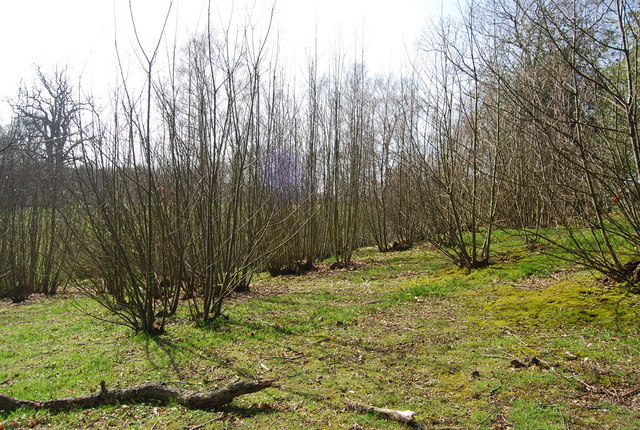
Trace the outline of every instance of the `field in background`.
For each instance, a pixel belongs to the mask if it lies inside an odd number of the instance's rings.
[[[227,407],[216,411],[190,411],[176,405],[124,405],[55,414],[25,410],[0,415],[0,428],[152,428],[199,429],[203,428],[292,429],[398,429],[407,427],[370,414],[361,415],[344,408],[344,398],[381,407],[416,411],[418,421],[427,428],[619,429],[640,427],[640,393],[638,322],[640,318],[640,297],[600,282],[594,275],[540,253],[525,251],[513,237],[500,235],[493,265],[469,272],[457,269],[428,247],[382,254],[368,248],[357,252],[352,270],[329,270],[327,264],[304,276],[259,277],[248,294],[239,294],[228,302],[224,318],[214,327],[197,327],[184,311],[168,327],[168,333],[157,338],[133,334],[126,329],[91,318],[82,312],[102,313],[91,301],[68,294],[52,298],[37,298],[22,304],[0,303],[0,393],[36,400],[85,394],[98,389],[101,379],[110,388],[159,380],[190,389],[214,388],[236,379],[279,378],[279,387],[240,397]]]

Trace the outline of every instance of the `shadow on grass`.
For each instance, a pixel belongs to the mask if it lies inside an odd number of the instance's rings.
[[[255,320],[242,321],[234,320],[230,320],[229,324],[237,327],[241,327],[250,332],[257,332],[265,334],[270,333],[276,333],[282,335],[293,335],[296,333],[294,331],[280,324],[276,323],[271,323],[263,321]]]
[[[212,364],[216,368],[225,366],[231,363],[231,359],[210,353],[206,355],[195,345],[191,344],[186,341],[177,342],[165,336],[154,336],[144,335],[144,349],[147,360],[151,363],[154,368],[163,368],[168,364],[177,377],[186,380],[193,379],[193,375],[186,374],[184,370],[185,364],[180,361],[180,356],[195,356]],[[240,376],[250,378],[252,375],[246,375],[236,369],[236,373]],[[152,350],[151,345],[155,345],[157,349]],[[156,358],[153,354],[157,354]]]
[[[184,376],[182,372],[181,366],[179,366],[175,356],[183,347],[178,345],[174,342],[161,336],[156,336],[145,334],[140,335],[144,340],[144,350],[147,360],[152,364],[154,368],[159,368],[164,365],[154,359],[152,351],[150,347],[152,345],[156,345],[166,358],[167,361],[174,372],[182,378]]]
[[[214,409],[217,411],[222,412],[233,415],[240,418],[251,418],[255,417],[259,415],[269,415],[274,413],[278,413],[283,412],[270,404],[271,403],[264,402],[258,404],[252,405],[248,407],[241,406],[237,406],[233,404],[229,404],[219,408]]]

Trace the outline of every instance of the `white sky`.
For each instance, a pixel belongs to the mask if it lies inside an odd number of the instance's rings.
[[[41,66],[44,72],[67,66],[69,78],[80,82],[84,90],[98,97],[105,97],[117,74],[114,43],[116,39],[125,64],[130,61],[132,74],[136,74],[135,58],[131,56],[134,43],[128,0],[0,0],[0,41],[2,64],[0,68],[0,124],[6,124],[12,115],[7,99],[15,99],[21,82],[28,84],[33,81],[35,65]],[[362,51],[370,73],[398,72],[405,61],[407,52],[412,52],[414,44],[429,20],[439,15],[456,13],[455,0],[276,0],[272,41],[278,41],[288,67],[304,69],[308,51],[312,49],[317,35],[320,62],[329,61],[338,46],[348,55]],[[207,0],[174,0],[167,36],[170,47],[175,39],[179,47],[190,37],[206,27]],[[248,11],[253,11],[253,22],[257,27],[264,26],[273,2],[269,0],[211,0],[213,29],[229,22],[243,24]],[[143,44],[150,47],[157,40],[170,0],[132,0],[133,13]]]

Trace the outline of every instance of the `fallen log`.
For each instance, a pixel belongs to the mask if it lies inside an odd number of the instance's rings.
[[[413,428],[422,428],[415,420],[415,412],[409,410],[403,411],[381,408],[352,401],[348,398],[345,398],[344,401],[348,408],[356,411],[362,413],[375,412],[382,415],[388,419],[406,424]]]
[[[95,393],[76,397],[62,398],[44,401],[22,400],[0,394],[0,410],[11,411],[23,407],[35,409],[47,409],[53,411],[60,411],[79,408],[91,408],[102,405],[110,404],[139,403],[149,401],[157,401],[162,403],[175,402],[190,409],[207,409],[219,407],[229,403],[239,396],[255,392],[271,387],[276,380],[260,380],[256,381],[239,381],[231,383],[222,389],[208,392],[186,390],[174,387],[162,382],[152,382],[123,388],[107,389],[103,380],[100,384],[101,390]]]

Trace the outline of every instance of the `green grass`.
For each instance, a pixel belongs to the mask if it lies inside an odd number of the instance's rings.
[[[512,235],[499,234],[494,265],[470,272],[454,267],[426,245],[408,251],[381,254],[370,248],[355,253],[356,270],[318,271],[302,276],[270,277],[261,275],[249,295],[240,295],[229,301],[224,313],[228,318],[209,328],[192,324],[185,309],[168,325],[168,333],[158,338],[133,334],[127,329],[87,317],[80,309],[102,314],[92,301],[61,296],[34,300],[21,305],[0,303],[0,392],[21,398],[42,399],[85,394],[96,389],[102,379],[109,388],[162,379],[184,388],[212,389],[238,378],[278,378],[280,387],[241,397],[218,411],[187,410],[177,405],[122,405],[62,413],[23,410],[0,414],[0,428],[117,428],[378,429],[406,428],[372,414],[363,415],[344,409],[343,397],[377,406],[416,411],[418,420],[428,428],[528,429],[603,428],[640,428],[640,396],[622,396],[640,385],[638,328],[640,298],[615,287],[603,287],[592,274],[551,259],[546,254],[526,252]],[[529,365],[515,369],[512,359]]]

